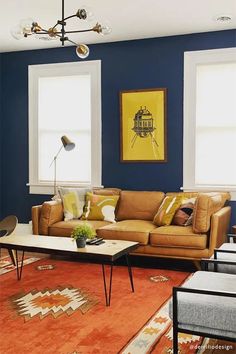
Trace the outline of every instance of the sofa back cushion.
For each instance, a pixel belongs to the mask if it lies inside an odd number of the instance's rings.
[[[130,220],[134,219],[147,220],[153,220],[154,217],[165,195],[163,192],[159,191],[121,191],[119,203],[116,218],[118,221],[123,220]]]
[[[209,193],[199,193],[199,194],[196,201],[195,206],[193,218],[193,231],[196,233],[203,233],[207,232],[210,228],[210,222],[212,214],[216,213],[216,212],[222,208],[227,200],[230,200],[230,194],[226,192],[219,193],[217,192],[213,192]]]

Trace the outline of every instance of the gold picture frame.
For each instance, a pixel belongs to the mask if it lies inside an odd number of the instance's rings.
[[[120,132],[121,162],[154,162],[158,163],[167,162],[167,145],[166,138],[167,134],[166,117],[166,102],[167,88],[153,88],[151,89],[144,89],[124,91],[120,91]]]

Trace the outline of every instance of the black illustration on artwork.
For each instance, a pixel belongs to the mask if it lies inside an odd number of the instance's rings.
[[[131,147],[133,148],[135,144],[135,142],[138,137],[142,138],[146,138],[150,137],[153,149],[154,154],[156,155],[155,151],[155,147],[157,149],[159,146],[154,136],[154,132],[156,128],[154,125],[154,119],[150,111],[149,111],[145,105],[143,109],[142,105],[133,118],[134,124],[132,129],[135,133],[131,141]]]

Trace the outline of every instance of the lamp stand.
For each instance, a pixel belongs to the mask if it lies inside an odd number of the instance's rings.
[[[57,176],[56,178],[57,170],[57,158],[63,147],[64,147],[65,151],[70,151],[75,148],[75,143],[72,142],[67,136],[63,135],[61,138],[62,145],[57,153],[54,157],[49,167],[51,167],[54,162],[54,195],[58,194],[57,193]]]
[[[63,145],[62,145],[59,150],[57,154],[55,155],[51,164],[49,165],[51,166],[53,162],[54,164],[54,195],[58,194],[57,193],[57,181],[56,177],[57,169],[57,158],[63,147]]]

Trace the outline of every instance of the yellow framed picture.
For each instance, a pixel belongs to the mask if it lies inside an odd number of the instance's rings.
[[[121,132],[120,136],[121,140],[121,162],[167,162],[166,133],[167,135],[166,118],[166,88],[156,88],[152,89],[148,89],[127,91],[120,91],[120,110]]]

